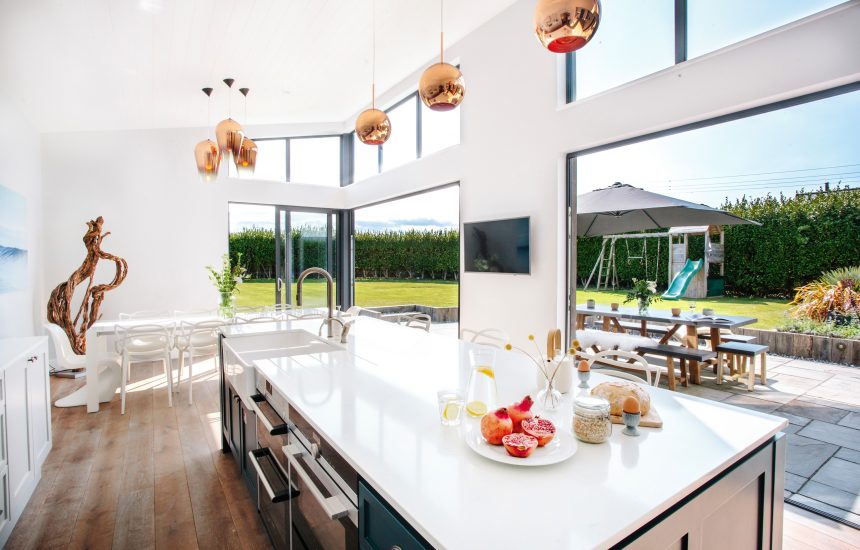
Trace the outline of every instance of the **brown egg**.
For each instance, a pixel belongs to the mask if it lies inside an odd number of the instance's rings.
[[[634,396],[629,396],[624,399],[622,408],[623,412],[630,414],[640,414],[640,406],[639,402]]]
[[[581,360],[579,363],[577,368],[579,372],[586,372],[590,371],[590,368],[587,360]]]

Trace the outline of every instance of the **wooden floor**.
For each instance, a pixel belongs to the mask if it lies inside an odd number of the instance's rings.
[[[163,548],[167,549],[270,548],[263,527],[231,457],[220,453],[220,411],[217,376],[210,361],[198,368],[194,383],[194,405],[187,405],[187,386],[183,386],[173,408],[169,408],[160,364],[133,366],[126,416],[119,415],[119,398],[104,405],[98,414],[86,414],[82,406],[70,409],[53,408],[54,447],[44,466],[42,479],[10,539],[8,549],[81,548]],[[820,549],[825,550],[860,549],[860,532],[792,506],[785,505],[784,549],[791,550]],[[51,378],[53,399],[64,396],[81,385],[82,381]]]
[[[52,407],[54,446],[44,466],[41,482],[10,538],[8,549],[83,548],[163,548],[167,549],[270,548],[261,521],[231,457],[220,452],[220,410],[217,375],[210,360],[194,371],[209,369],[194,378],[194,405],[187,404],[187,385],[183,386],[173,408],[169,408],[161,364],[133,365],[126,414],[121,416],[118,397],[95,414],[86,414],[83,407],[64,409]],[[69,393],[84,382],[51,377],[53,399]]]

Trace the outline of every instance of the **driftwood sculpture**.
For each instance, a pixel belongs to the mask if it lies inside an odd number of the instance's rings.
[[[83,355],[86,351],[86,331],[100,318],[99,309],[105,293],[119,286],[127,275],[127,263],[124,259],[102,251],[100,247],[102,241],[110,232],[101,233],[104,219],[100,216],[95,220],[87,221],[88,230],[83,238],[87,254],[81,266],[73,272],[67,281],[60,284],[52,291],[47,306],[47,320],[63,328],[76,354]],[[97,264],[101,258],[115,263],[115,275],[110,283],[93,285]],[[86,290],[74,319],[72,319],[72,302],[76,287],[88,279]]]

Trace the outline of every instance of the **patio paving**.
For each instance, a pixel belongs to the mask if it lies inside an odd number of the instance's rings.
[[[833,516],[860,530],[860,368],[772,355],[767,356],[767,385],[756,384],[754,392],[747,391],[745,385],[729,382],[717,386],[712,369],[702,369],[702,385],[679,386],[678,391],[783,417],[788,420],[785,489],[785,501]]]

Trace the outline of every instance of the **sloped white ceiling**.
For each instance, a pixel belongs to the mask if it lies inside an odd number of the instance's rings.
[[[222,118],[227,112],[227,88],[220,82],[225,76],[237,79],[234,88],[250,87],[247,124],[262,124],[343,121],[369,102],[371,78],[371,0],[0,0],[0,80],[3,94],[15,101],[41,132],[199,126],[206,123],[206,103],[200,87],[213,86],[212,122]],[[384,90],[432,59],[438,53],[439,1],[377,0],[377,90]],[[446,0],[445,5],[445,43],[453,43],[512,4],[514,0]],[[233,118],[243,119],[241,95],[233,95]]]

